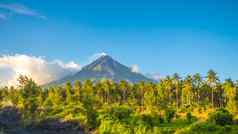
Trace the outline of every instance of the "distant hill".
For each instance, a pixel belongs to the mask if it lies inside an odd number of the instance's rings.
[[[90,79],[91,80],[95,81],[103,79],[110,79],[115,81],[118,82],[121,80],[125,80],[133,83],[141,81],[151,81],[153,82],[155,80],[150,79],[139,73],[132,72],[131,68],[127,67],[128,66],[123,65],[107,55],[103,55],[94,61],[90,64],[82,68],[80,71],[73,75],[67,76],[59,80],[55,81],[49,84],[60,84],[64,83],[68,81],[73,82],[76,80],[81,80],[81,81]]]

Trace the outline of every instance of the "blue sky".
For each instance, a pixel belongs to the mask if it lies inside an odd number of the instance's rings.
[[[229,77],[238,80],[238,1],[234,0],[148,0],[50,0],[0,0],[0,54],[23,54],[35,56],[44,56],[47,60],[59,59],[63,61],[74,61],[80,64],[86,64],[89,58],[96,53],[105,52],[124,64],[129,65],[137,64],[143,73],[157,73],[163,76],[172,74],[176,72],[182,75],[196,73],[204,74],[210,69],[214,69],[222,79]]]

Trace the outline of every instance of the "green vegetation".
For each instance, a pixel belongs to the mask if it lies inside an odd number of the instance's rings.
[[[118,83],[108,80],[104,80],[94,83],[89,80],[83,82],[79,81],[72,83],[67,82],[64,86],[56,86],[45,88],[38,86],[33,80],[23,76],[19,77],[19,86],[15,87],[5,87],[0,90],[0,133],[8,133],[11,126],[23,131],[30,130],[32,134],[36,129],[39,130],[47,128],[48,132],[50,126],[57,127],[59,134],[62,128],[66,131],[65,134],[69,133],[73,133],[78,130],[83,133],[102,134],[209,134],[237,134],[238,130],[237,122],[238,104],[238,83],[228,79],[223,82],[219,81],[218,77],[214,71],[210,70],[204,79],[198,74],[190,75],[183,79],[177,74],[164,78],[157,83],[145,82],[141,82],[133,84],[126,81],[121,81]],[[13,118],[13,115],[19,115],[19,124],[13,124],[6,122],[5,118]],[[14,117],[11,121],[17,122]],[[16,112],[7,112],[5,112],[11,110]],[[5,113],[13,113],[10,115]],[[58,127],[61,125],[65,127]]]

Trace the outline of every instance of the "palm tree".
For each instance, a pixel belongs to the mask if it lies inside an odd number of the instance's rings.
[[[191,93],[193,88],[192,83],[192,79],[191,75],[188,75],[185,79],[183,83],[183,89],[182,93],[183,103],[183,105],[185,101],[186,103],[187,104],[191,105]]]
[[[77,100],[79,100],[81,95],[80,91],[81,93],[82,83],[78,80],[74,82],[74,88],[73,86],[74,90],[74,94]]]
[[[176,96],[176,107],[178,111],[179,105],[179,99],[180,85],[180,79],[181,79],[179,75],[180,74],[175,73],[172,78],[173,82],[174,86],[175,84]]]
[[[225,91],[226,99],[226,105],[227,109],[233,113],[235,113],[237,111],[237,107],[236,96],[237,98],[236,94],[237,95],[234,82],[230,79],[226,79],[223,85],[224,91]]]
[[[200,74],[199,73],[195,73],[197,74],[193,75],[193,83],[196,96],[196,100],[199,105],[200,99],[200,91],[202,84],[202,78]]]
[[[110,89],[110,100],[111,102],[115,102],[117,98],[117,91],[116,88],[117,90],[116,86],[117,88],[117,83],[116,83],[112,80],[108,80]]]
[[[111,93],[110,90],[110,81],[108,80],[103,80],[105,81],[101,81],[102,88],[104,93],[105,102],[108,103],[110,94]]]
[[[173,99],[172,101],[173,91],[173,82],[170,76],[167,76],[164,80],[164,85],[165,83],[164,87],[165,85],[165,90],[167,91],[168,95],[168,100],[171,105],[172,103]]]
[[[212,70],[209,70],[207,74],[207,82],[212,91],[210,92],[212,92],[211,95],[212,105],[214,108],[214,91],[216,87],[217,83],[219,80],[217,74],[217,73]]]
[[[70,82],[68,80],[65,85],[66,97],[66,101],[68,104],[72,102],[72,86]]]
[[[138,91],[139,89],[138,94],[140,102],[140,105],[143,106],[144,106],[144,99],[145,87],[145,83],[146,82],[142,81],[138,83]]]
[[[88,97],[93,95],[94,93],[94,86],[92,81],[91,80],[88,80],[84,81],[82,89],[83,95],[84,93],[83,97]]]
[[[121,90],[122,96],[122,102],[125,102],[126,101],[126,97],[129,86],[127,81],[123,80],[122,79],[119,83],[119,89]]]

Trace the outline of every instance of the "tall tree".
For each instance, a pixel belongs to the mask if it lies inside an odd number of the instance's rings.
[[[80,100],[81,92],[82,87],[82,83],[78,80],[74,82],[74,90],[75,98],[78,100]]]
[[[192,90],[193,86],[192,85],[192,78],[189,74],[185,79],[183,85],[183,94],[182,92],[183,98],[182,96],[183,100],[183,104],[190,105],[191,105]]]
[[[119,85],[119,90],[121,91],[122,101],[122,102],[126,102],[127,97],[127,93],[129,88],[128,82],[124,80],[122,80],[121,82],[120,80],[118,87]]]
[[[82,89],[83,95],[81,96],[88,97],[93,95],[95,91],[94,90],[94,86],[92,81],[90,80],[86,80],[83,85]]]
[[[171,107],[173,104],[173,100],[174,92],[173,88],[174,90],[173,86],[173,82],[170,76],[167,76],[164,80],[164,86],[166,91],[168,95],[167,94],[168,99],[168,103]]]
[[[173,83],[176,91],[176,108],[178,111],[179,107],[179,103],[180,89],[180,79],[181,79],[179,75],[180,74],[175,73],[172,78],[173,79]]]
[[[29,78],[26,76],[21,75],[18,79],[19,84],[18,87],[20,95],[19,94],[20,104],[21,109],[23,109],[23,118],[33,119],[37,114],[37,110],[39,105],[38,104],[38,99],[37,97],[39,94],[40,87],[30,78]]]
[[[200,104],[200,98],[201,100],[200,96],[201,97],[200,95],[203,82],[202,84],[202,78],[200,74],[199,73],[195,73],[197,74],[193,75],[193,84],[194,88],[193,88],[195,93],[196,103],[199,104]]]
[[[71,83],[68,81],[68,83],[67,81],[65,85],[66,97],[66,101],[68,104],[72,102],[73,100],[72,87]]]
[[[226,105],[227,109],[233,113],[236,113],[237,112],[237,108],[238,104],[237,106],[236,95],[237,95],[234,83],[233,82],[231,79],[226,79],[223,85],[224,91],[225,89],[226,99]]]
[[[209,86],[211,89],[211,97],[212,105],[214,108],[214,94],[217,83],[219,80],[216,72],[212,70],[209,70],[207,74],[207,82]]]

